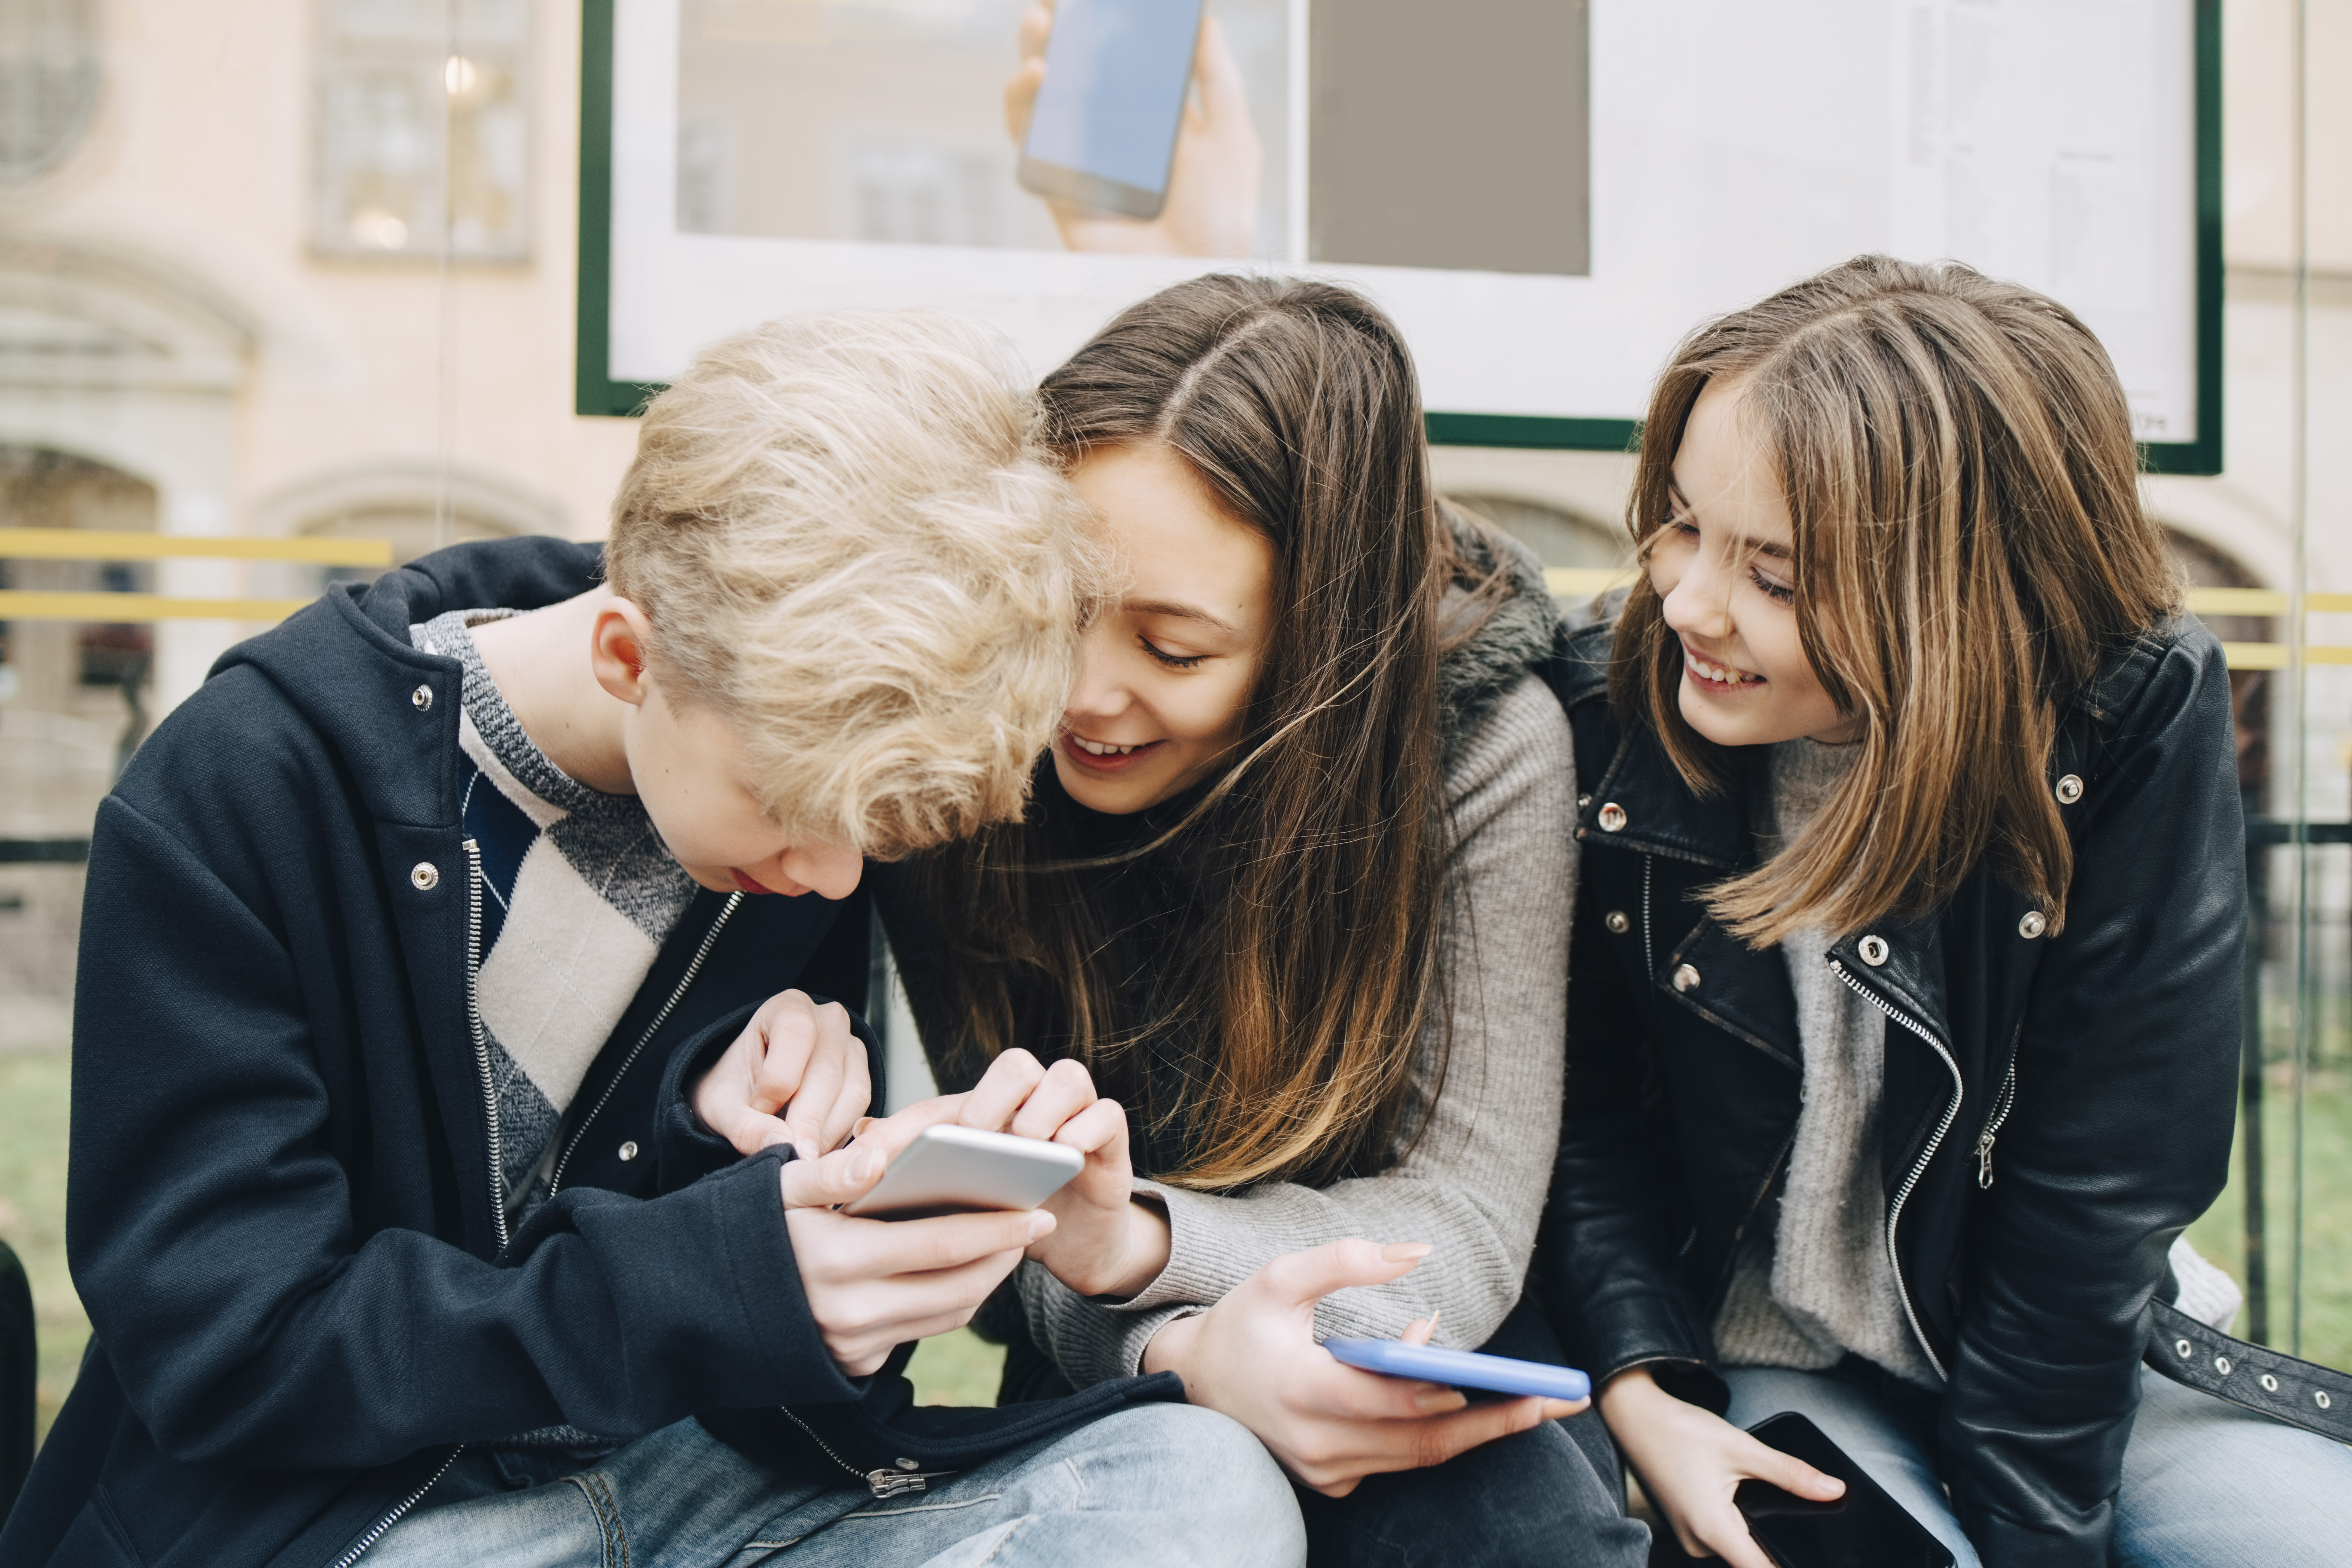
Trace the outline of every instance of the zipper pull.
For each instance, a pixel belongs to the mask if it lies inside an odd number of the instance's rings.
[[[1979,1165],[1978,1183],[1980,1189],[1989,1189],[1993,1184],[1991,1155],[1996,1135],[1990,1130],[1980,1135],[1975,1152]]]
[[[877,1500],[889,1500],[902,1495],[919,1494],[927,1491],[929,1479],[935,1476],[952,1472],[909,1472],[886,1468],[878,1468],[866,1473],[866,1478],[873,1496]]]

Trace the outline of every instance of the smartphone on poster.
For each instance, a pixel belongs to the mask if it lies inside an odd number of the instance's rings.
[[[1780,1568],[1954,1568],[1954,1555],[1804,1415],[1785,1411],[1748,1429],[1759,1440],[1845,1482],[1845,1495],[1832,1503],[1801,1499],[1758,1479],[1742,1480],[1734,1499],[1755,1540]]]
[[[1204,0],[1057,0],[1044,74],[1024,141],[1017,178],[1031,192],[1098,212],[1150,221],[1164,207],[1174,149],[1190,87]]]

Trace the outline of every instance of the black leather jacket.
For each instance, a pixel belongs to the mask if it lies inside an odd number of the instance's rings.
[[[1887,1016],[1881,1153],[1890,1245],[1905,1313],[1945,1384],[1938,1416],[1939,1465],[1959,1519],[1988,1564],[2105,1564],[2154,1299],[2169,1297],[2168,1245],[2221,1191],[2232,1137],[2247,889],[2223,651],[2200,625],[2187,619],[2120,647],[2065,708],[2049,773],[2076,851],[2064,932],[2049,938],[2031,903],[1981,866],[1930,915],[1846,935],[1821,959]],[[1571,1362],[1604,1378],[1642,1363],[1681,1396],[1723,1409],[1709,1331],[1744,1236],[1774,1223],[1800,1107],[1801,1043],[1784,953],[1748,949],[1703,915],[1693,895],[1757,859],[1747,795],[1761,784],[1761,754],[1738,760],[1727,791],[1703,800],[1685,784],[1648,726],[1622,732],[1605,697],[1610,625],[1563,637],[1549,675],[1572,720],[1580,778],[1591,781],[1575,830],[1584,850],[1572,944],[1566,1121],[1535,1274]]]

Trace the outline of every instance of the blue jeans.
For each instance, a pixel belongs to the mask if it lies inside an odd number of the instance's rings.
[[[1178,1404],[1132,1407],[932,1483],[926,1492],[877,1502],[863,1486],[781,1475],[742,1457],[689,1419],[650,1434],[580,1469],[530,1453],[465,1454],[424,1504],[389,1530],[364,1556],[365,1568],[743,1568],[772,1559],[797,1568],[894,1568],[1085,1563],[1089,1568],[1138,1564],[1297,1568],[1305,1560],[1304,1527],[1285,1476],[1247,1429],[1212,1411]]]
[[[1589,1412],[1471,1449],[1436,1467],[1367,1477],[1348,1498],[1334,1500],[1301,1489],[1298,1499],[1307,1522],[1309,1568],[1645,1568],[1651,1548],[1647,1526],[1626,1516],[1619,1459],[1597,1413]]]
[[[2352,1542],[2352,1449],[2191,1390],[2143,1367],[2141,1405],[2125,1454],[2112,1553],[2116,1568],[2317,1568],[2345,1563]],[[1831,1373],[1739,1367],[1725,1373],[1733,1392],[1727,1419],[1745,1428],[1784,1410],[1802,1413],[1951,1551],[1959,1568],[1979,1568],[1979,1559],[1952,1513],[1928,1452],[1933,1435],[1916,1431],[1864,1387]]]

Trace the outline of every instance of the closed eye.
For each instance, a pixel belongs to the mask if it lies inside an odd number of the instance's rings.
[[[1139,636],[1138,644],[1148,655],[1164,667],[1176,669],[1191,669],[1200,665],[1207,655],[1183,656],[1173,654],[1158,647],[1148,638]]]

